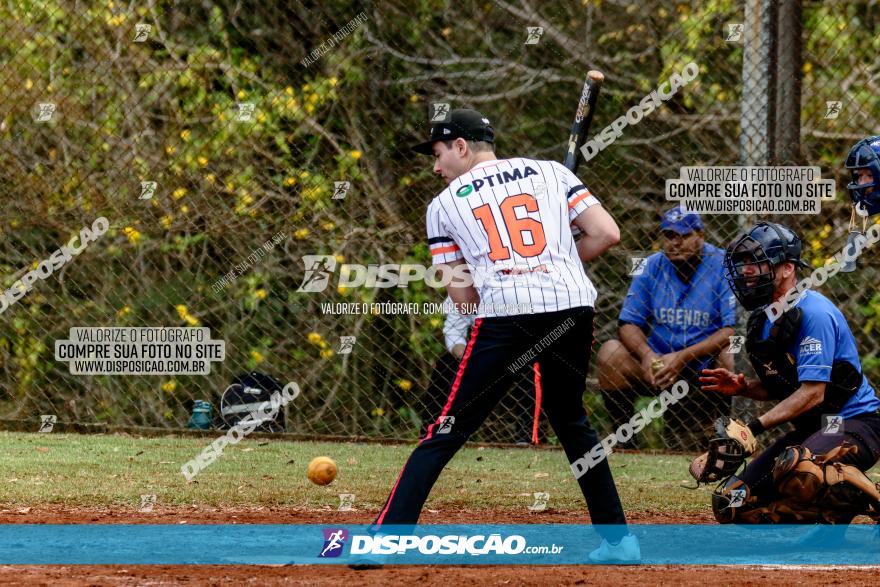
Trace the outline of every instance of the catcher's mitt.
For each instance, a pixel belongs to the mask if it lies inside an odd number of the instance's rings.
[[[757,449],[757,441],[749,428],[739,420],[723,417],[717,419],[714,424],[715,434],[708,444],[708,451],[693,460],[689,468],[690,473],[698,483],[705,483],[716,482],[735,474],[745,459]]]

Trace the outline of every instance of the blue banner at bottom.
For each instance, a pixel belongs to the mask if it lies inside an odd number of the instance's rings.
[[[876,525],[833,526],[632,525],[628,527],[575,525],[429,525],[377,527],[362,525],[128,525],[0,525],[0,564],[191,565],[375,564],[464,565],[485,564],[570,565],[595,564],[588,555],[601,544],[603,535],[613,539],[628,531],[638,539],[641,565],[880,565],[880,533]]]

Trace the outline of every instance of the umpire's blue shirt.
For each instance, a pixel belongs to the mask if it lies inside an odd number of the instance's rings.
[[[645,330],[651,329],[646,341],[654,352],[660,354],[675,352],[702,341],[724,327],[736,327],[736,300],[727,282],[723,265],[724,251],[707,243],[703,246],[701,262],[688,283],[681,282],[671,261],[662,252],[648,256],[643,273],[634,277],[620,313],[619,321],[634,324]],[[708,367],[712,358],[706,357],[689,365],[698,370]]]
[[[795,341],[786,351],[796,358],[798,377],[798,382],[829,382],[833,362],[840,360],[848,361],[861,372],[861,365],[854,337],[843,314],[828,298],[812,290],[806,290],[795,304],[804,312],[800,332]],[[839,414],[845,419],[859,414],[874,412],[880,409],[880,401],[864,375],[861,386],[845,405]],[[766,339],[773,323],[767,319],[761,336]]]

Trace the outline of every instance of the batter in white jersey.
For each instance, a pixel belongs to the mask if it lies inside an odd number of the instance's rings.
[[[557,162],[513,158],[488,160],[475,165],[466,173],[453,180],[430,204],[427,214],[427,231],[434,264],[447,264],[464,259],[472,269],[481,303],[478,316],[483,317],[527,313],[529,307],[533,313],[552,312],[580,306],[594,306],[596,290],[584,271],[570,227],[580,214],[599,202],[572,172]]]
[[[592,343],[595,291],[581,264],[597,257],[619,241],[619,227],[586,187],[561,164],[524,158],[496,159],[494,151],[494,131],[487,119],[474,110],[453,110],[448,120],[432,124],[430,140],[415,147],[415,151],[435,157],[434,172],[449,184],[429,205],[427,216],[428,237],[434,264],[457,275],[469,264],[474,280],[457,280],[447,286],[447,292],[456,304],[480,308],[444,408],[407,461],[375,523],[379,525],[416,523],[428,494],[447,462],[489,415],[523,369],[533,369],[542,382],[542,407],[571,465],[598,445],[598,435],[590,424],[582,402]],[[605,540],[589,557],[595,561],[636,561],[639,557],[638,541],[627,530],[625,517],[606,459],[576,477],[590,511],[591,521]],[[572,224],[584,234],[576,243],[572,237]],[[500,306],[514,311],[497,312]]]

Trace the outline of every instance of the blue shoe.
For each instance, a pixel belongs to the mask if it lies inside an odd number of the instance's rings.
[[[596,563],[627,564],[635,564],[641,562],[640,546],[637,538],[633,534],[628,534],[617,543],[613,544],[604,539],[598,548],[593,551],[589,554],[590,561]]]
[[[815,524],[813,528],[804,534],[804,535],[798,542],[798,547],[806,549],[813,549],[821,551],[835,551],[848,549],[857,545],[846,539],[845,536],[848,525],[844,524],[833,525],[825,524]]]

